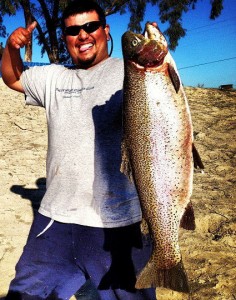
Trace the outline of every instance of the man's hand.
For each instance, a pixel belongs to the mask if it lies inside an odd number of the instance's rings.
[[[7,45],[11,48],[14,49],[19,49],[30,43],[31,39],[31,36],[33,31],[36,27],[37,26],[37,22],[35,20],[34,22],[30,24],[27,28],[23,28],[21,27],[17,29],[12,33],[8,39]]]
[[[20,81],[20,77],[23,71],[23,64],[20,55],[20,49],[26,45],[31,42],[31,36],[33,31],[37,25],[37,22],[33,22],[26,28],[21,27],[17,29],[12,33],[8,39],[2,56],[1,67],[2,78],[6,85],[11,88],[15,90],[23,93],[24,91],[23,87]]]

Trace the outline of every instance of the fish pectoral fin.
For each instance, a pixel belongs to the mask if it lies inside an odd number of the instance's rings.
[[[134,183],[132,172],[132,168],[130,162],[128,149],[127,149],[125,141],[123,140],[121,144],[121,150],[122,160],[120,168],[120,171],[126,175],[132,183],[133,181]]]
[[[193,207],[191,202],[189,202],[182,217],[180,221],[180,227],[181,227],[187,230],[195,230],[196,226],[195,223],[195,219]]]
[[[190,290],[187,277],[182,261],[180,261],[177,265],[172,268],[168,269],[158,269],[156,265],[156,261],[153,259],[148,262],[148,263],[138,276],[136,283],[135,288],[140,289],[148,288],[155,287],[153,288],[161,287],[184,293],[190,293]]]
[[[194,144],[192,144],[192,151],[193,157],[194,167],[195,169],[200,168],[202,170],[204,169],[204,165],[203,164],[200,156]]]
[[[176,93],[178,93],[181,84],[179,76],[174,67],[169,63],[168,64],[168,70],[170,78],[175,89]]]

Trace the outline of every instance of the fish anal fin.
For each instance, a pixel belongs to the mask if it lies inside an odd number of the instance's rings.
[[[179,76],[176,71],[174,67],[169,63],[168,64],[168,70],[170,78],[175,89],[176,93],[178,93],[181,84]]]
[[[153,288],[161,287],[175,291],[185,293],[190,293],[190,290],[187,277],[182,261],[181,261],[175,266],[169,269],[158,269],[156,265],[154,260],[148,262],[148,263],[138,276],[135,287],[138,289],[141,289],[155,287]]]
[[[195,230],[196,227],[195,222],[194,210],[191,202],[189,202],[180,221],[180,227],[181,227],[187,230]]]
[[[142,218],[142,220],[140,226],[142,234],[145,235],[149,234],[150,231],[149,230],[148,224],[145,219],[146,218]]]
[[[120,171],[126,175],[132,183],[133,181],[134,183],[132,172],[132,168],[130,162],[128,150],[126,146],[126,144],[124,140],[123,140],[121,144],[121,150],[122,160],[120,168]]]
[[[192,151],[194,164],[194,168],[197,169],[198,167],[203,170],[204,169],[204,165],[203,164],[200,156],[194,144],[192,144]]]

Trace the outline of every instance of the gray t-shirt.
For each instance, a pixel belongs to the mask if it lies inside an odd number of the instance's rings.
[[[73,223],[96,227],[112,227],[125,226],[141,220],[141,210],[135,187],[120,171],[121,157],[122,119],[122,90],[124,73],[122,59],[109,58],[88,70],[67,68],[59,65],[52,65],[30,68],[24,71],[21,77],[21,82],[25,91],[27,104],[43,106],[46,111],[48,126],[47,180],[47,190],[40,207],[39,212],[51,219],[66,223]]]

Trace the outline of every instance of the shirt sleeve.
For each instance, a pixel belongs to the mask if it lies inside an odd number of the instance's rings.
[[[46,65],[48,66],[37,66],[31,67],[23,71],[21,75],[20,80],[24,90],[26,97],[26,104],[30,105],[39,106],[45,107],[45,102],[46,84],[50,65]]]

